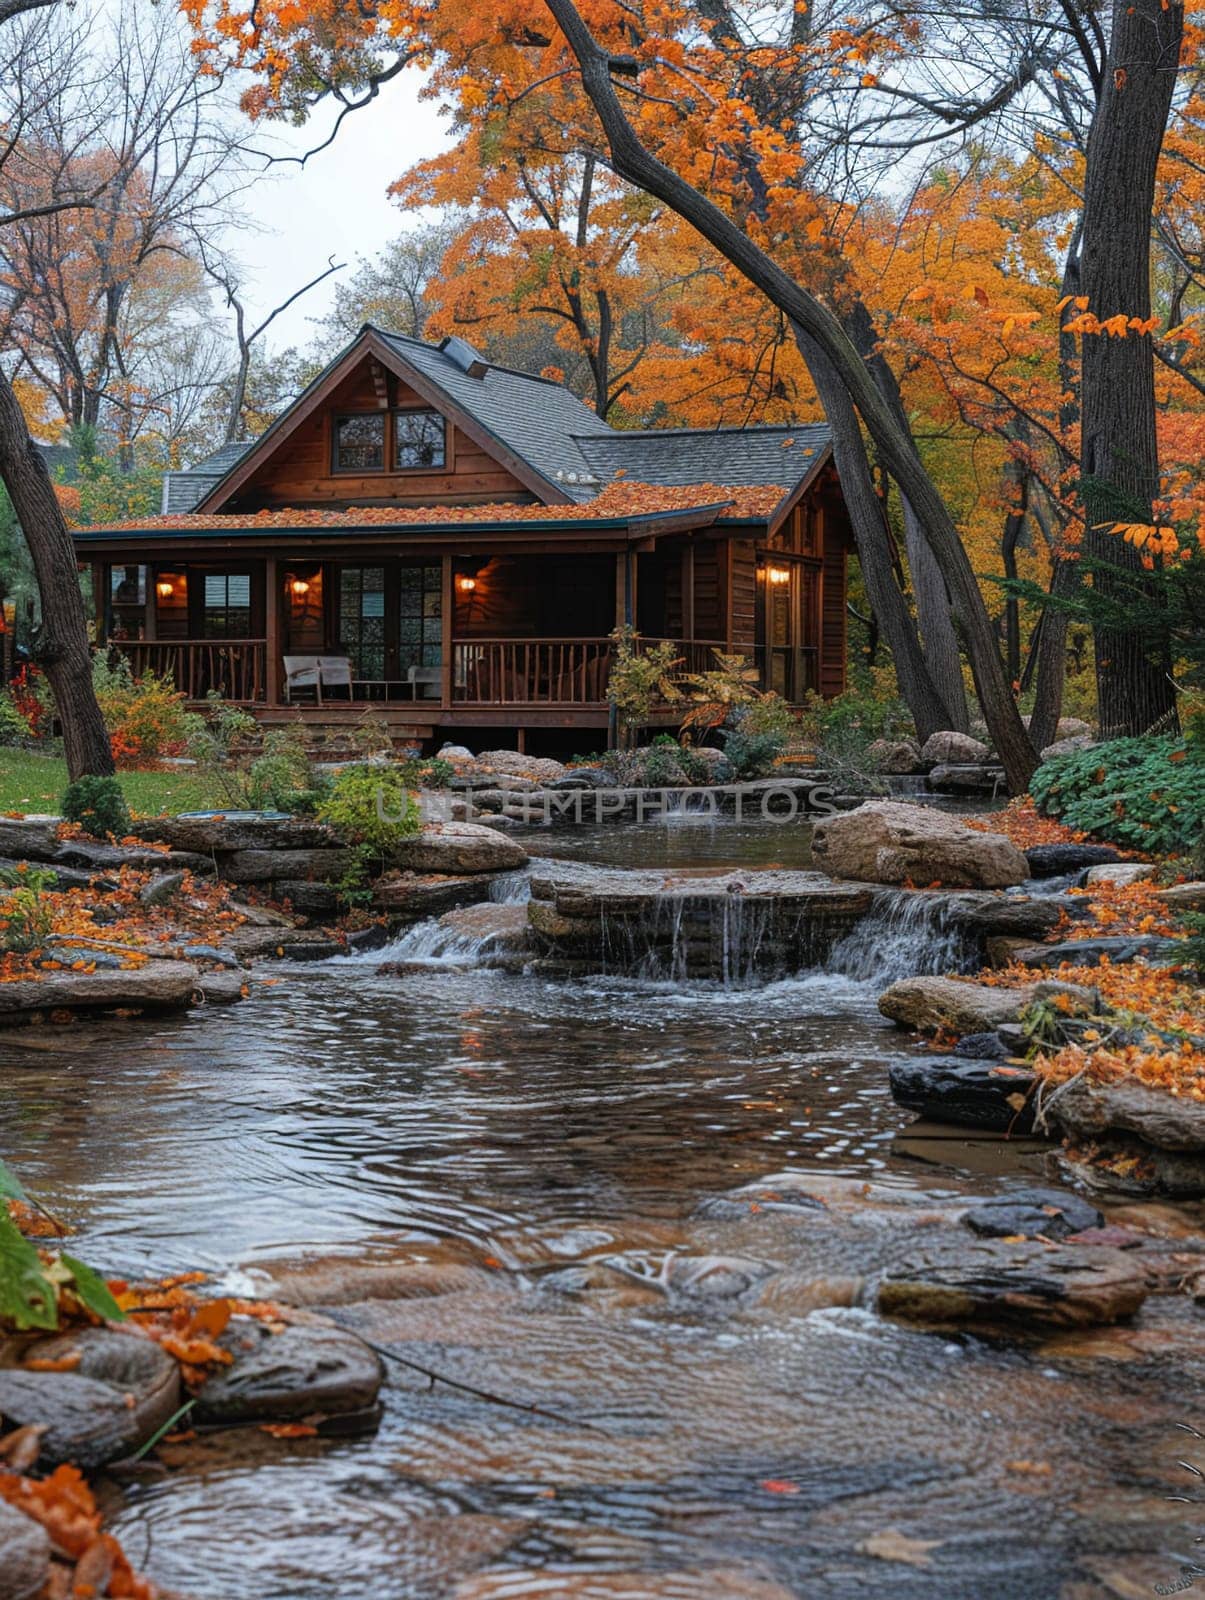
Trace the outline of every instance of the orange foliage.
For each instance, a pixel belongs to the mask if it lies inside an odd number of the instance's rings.
[[[101,1532],[101,1518],[92,1491],[77,1468],[64,1464],[40,1482],[16,1473],[0,1470],[0,1498],[42,1526],[48,1535],[56,1553],[70,1561],[72,1568],[70,1593],[82,1600],[110,1597],[114,1600],[155,1600],[159,1592],[152,1583],[136,1574],[115,1537]]]

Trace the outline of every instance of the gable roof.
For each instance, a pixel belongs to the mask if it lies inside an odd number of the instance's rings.
[[[546,503],[588,503],[617,478],[670,487],[704,484],[779,489],[778,515],[796,498],[829,457],[832,436],[826,424],[712,429],[616,430],[559,382],[488,362],[462,340],[452,337],[435,344],[367,325],[273,424],[254,441],[225,446],[189,470],[164,475],[163,512],[214,511],[268,454],[366,354],[375,355],[471,436],[501,459]]]

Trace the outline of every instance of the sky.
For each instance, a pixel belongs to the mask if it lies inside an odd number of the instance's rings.
[[[383,88],[377,100],[346,118],[332,146],[311,157],[305,166],[276,163],[243,195],[241,205],[253,225],[232,235],[229,244],[246,270],[251,327],[295,289],[322,270],[330,255],[349,264],[340,277],[349,278],[358,257],[370,257],[406,226],[407,218],[387,195],[388,185],[414,162],[439,152],[449,142],[436,106],[419,98],[420,76],[405,74]],[[271,351],[308,343],[314,333],[309,321],[331,305],[336,276],[317,287],[273,322],[266,344]],[[333,120],[324,111],[302,129],[274,124],[264,130],[263,145],[276,151],[302,155],[325,139]]]

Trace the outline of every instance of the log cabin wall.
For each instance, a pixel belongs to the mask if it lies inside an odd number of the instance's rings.
[[[756,641],[757,580],[757,559],[755,543],[751,540],[733,540],[731,546],[730,582],[731,586],[731,630],[728,641],[734,650],[753,649]]]
[[[250,511],[277,507],[332,506],[382,504],[415,505],[506,503],[531,503],[536,497],[505,467],[448,420],[446,424],[444,467],[361,473],[334,470],[334,419],[341,415],[432,409],[417,393],[368,358],[316,411],[299,423],[223,509]],[[387,427],[386,461],[390,460],[390,441]]]
[[[695,615],[694,638],[706,640],[725,640],[726,634],[725,588],[724,582],[729,541],[699,540],[696,546],[694,571],[695,583]]]
[[[824,502],[820,514],[823,561],[823,573],[821,593],[820,692],[827,699],[843,693],[846,687],[847,614],[846,605],[848,552],[851,541],[848,520],[843,504],[830,498]]]

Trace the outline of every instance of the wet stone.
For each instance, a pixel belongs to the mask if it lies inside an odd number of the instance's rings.
[[[1034,878],[1056,877],[1079,872],[1097,865],[1116,862],[1121,859],[1119,852],[1111,846],[1096,844],[1054,843],[1033,846],[1025,852],[1030,874]]]
[[[259,1323],[239,1317],[231,1323],[218,1341],[235,1356],[233,1364],[212,1374],[198,1394],[197,1420],[220,1422],[297,1419],[312,1413],[337,1414],[368,1411],[374,1406],[383,1377],[382,1365],[375,1352],[354,1334],[320,1321],[298,1320],[276,1335]]]
[[[1007,1324],[1072,1327],[1111,1323],[1134,1315],[1146,1296],[1145,1272],[1126,1253],[1100,1248],[1067,1246],[1056,1250],[1035,1240],[1009,1244],[995,1238],[963,1242],[940,1240],[889,1268],[879,1286],[878,1308],[883,1315],[932,1324]]]
[[[0,1499],[0,1600],[35,1600],[44,1593],[49,1576],[50,1546],[48,1536],[41,1526]]]
[[[965,1035],[956,1042],[955,1053],[962,1058],[981,1060],[1000,1060],[1008,1057],[1010,1050],[998,1033],[993,1031]]]
[[[23,1358],[55,1361],[78,1354],[80,1358],[73,1375],[112,1386],[134,1419],[139,1443],[152,1435],[179,1408],[181,1392],[178,1364],[157,1343],[117,1328],[91,1327],[37,1340],[23,1351]],[[64,1374],[42,1374],[54,1378]]]
[[[962,1221],[978,1235],[1001,1237],[1019,1235],[1029,1238],[1040,1236],[1051,1239],[1061,1239],[1090,1230],[1099,1229],[1104,1219],[1096,1208],[1073,1194],[1053,1189],[1030,1188],[1011,1191],[984,1199],[967,1212]],[[1105,1243],[1104,1239],[1086,1242]]]
[[[45,1426],[37,1464],[46,1470],[68,1461],[87,1472],[133,1452],[141,1441],[141,1431],[135,1410],[126,1404],[124,1393],[109,1383],[82,1376],[77,1372],[33,1372],[17,1369],[0,1370],[0,1412],[6,1429],[33,1424]]]
[[[904,1058],[893,1061],[889,1069],[889,1086],[895,1102],[933,1121],[1000,1131],[1028,1132],[1033,1126],[1031,1095],[1036,1079],[1033,1071],[996,1061],[945,1056],[933,1058]]]

